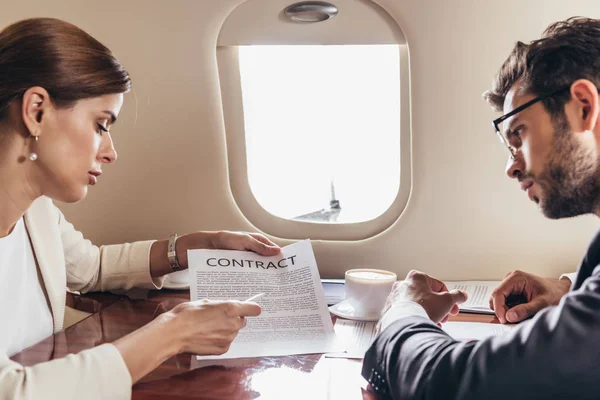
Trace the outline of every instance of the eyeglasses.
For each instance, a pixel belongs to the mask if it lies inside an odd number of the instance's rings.
[[[510,112],[498,118],[493,121],[493,125],[496,133],[500,139],[500,140],[507,148],[509,150],[511,159],[514,160],[516,156],[517,151],[516,147],[511,145],[509,139],[501,133],[499,126],[502,122],[520,112],[524,110],[534,104],[540,101],[551,97],[557,94],[570,88],[571,84],[560,88],[550,93],[538,96],[516,108]]]

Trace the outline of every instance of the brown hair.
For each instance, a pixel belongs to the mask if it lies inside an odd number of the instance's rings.
[[[41,86],[47,90],[54,104],[61,108],[72,107],[77,100],[109,94],[125,93],[130,89],[131,81],[128,72],[121,66],[108,48],[79,28],[69,23],[57,19],[47,18],[33,18],[17,22],[0,31],[0,122],[6,117],[6,110],[13,101],[21,98],[26,90],[34,86]]]
[[[507,93],[514,84],[518,83],[524,92],[534,95],[547,94],[569,85],[578,79],[588,79],[600,88],[600,20],[580,17],[574,17],[552,24],[544,31],[541,38],[526,44],[522,42],[517,42],[511,53],[500,69],[494,80],[492,90],[484,92],[484,97],[492,106],[497,111],[501,110]],[[564,105],[570,98],[570,94],[566,91],[542,101],[546,108],[553,117],[562,117],[564,113]]]

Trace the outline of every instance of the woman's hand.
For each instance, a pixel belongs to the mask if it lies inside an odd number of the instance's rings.
[[[273,256],[279,254],[281,250],[279,246],[272,242],[262,234],[225,231],[202,231],[184,235],[178,238],[176,242],[176,249],[177,259],[182,268],[188,268],[187,250],[198,249],[219,249],[251,251],[263,256]],[[150,254],[150,269],[152,277],[159,277],[173,272],[168,261],[167,254],[168,240],[156,241],[151,247]]]
[[[264,256],[270,256],[277,255],[280,251],[280,247],[261,234],[255,233],[236,232],[226,231],[219,231],[214,233],[212,240],[212,244],[211,248],[217,249],[240,250],[248,250]]]
[[[130,373],[134,383],[140,379],[166,360],[174,355],[185,352],[203,355],[219,355],[227,352],[232,342],[241,328],[246,325],[245,316],[258,316],[261,312],[261,307],[257,304],[252,302],[199,300],[180,304],[171,310],[159,316],[143,327],[117,340],[113,343],[120,353]]]
[[[167,318],[172,318],[169,322],[175,330],[173,332],[180,344],[179,353],[192,353],[202,355],[219,355],[228,351],[229,347],[240,329],[246,326],[246,316],[259,316],[262,308],[257,304],[252,302],[199,300],[199,301],[182,303],[169,312],[165,314]]]

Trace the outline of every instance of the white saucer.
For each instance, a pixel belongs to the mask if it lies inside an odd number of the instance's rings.
[[[349,304],[348,300],[345,300],[330,307],[329,306],[329,311],[333,314],[340,317],[353,320],[362,321],[377,321],[381,318],[381,313],[357,314],[355,309]]]
[[[163,282],[163,288],[165,289],[178,290],[189,290],[190,286],[188,282],[180,283],[171,282],[168,277],[166,277]]]

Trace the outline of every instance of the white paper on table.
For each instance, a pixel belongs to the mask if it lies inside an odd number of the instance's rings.
[[[500,285],[501,281],[446,281],[445,284],[450,291],[455,289],[465,291],[468,296],[467,302],[459,305],[460,311],[473,313],[488,314],[493,315],[494,311],[489,307],[489,300],[494,289]]]
[[[489,337],[503,334],[509,332],[518,325],[509,325],[486,323],[450,321],[442,324],[442,329],[452,337],[458,340],[481,340]]]
[[[341,353],[329,353],[324,356],[331,358],[343,358],[362,359],[376,337],[376,322],[364,321],[357,321],[338,318],[335,324],[334,329],[337,336],[346,351]]]
[[[207,298],[215,300],[245,300],[259,293],[267,294],[256,301],[263,308],[260,317],[247,317],[247,326],[239,331],[228,352],[219,356],[198,356],[198,359],[222,359],[324,353],[343,350],[334,332],[329,311],[326,304],[315,258],[309,240],[304,240],[282,248],[281,253],[276,256],[264,257],[251,252],[226,250],[188,250],[188,260],[190,268],[190,291],[192,300]]]

